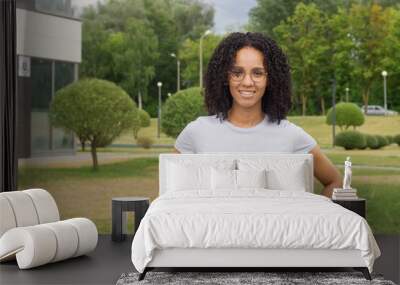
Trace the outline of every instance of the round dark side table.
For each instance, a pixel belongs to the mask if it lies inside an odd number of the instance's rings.
[[[125,212],[135,212],[135,224],[134,235],[138,228],[140,223],[146,212],[148,208],[150,203],[150,199],[146,197],[116,197],[112,199],[112,241],[121,241],[125,240],[124,228],[126,227],[126,216]]]

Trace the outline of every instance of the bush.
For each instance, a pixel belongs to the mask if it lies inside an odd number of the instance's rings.
[[[150,116],[146,111],[142,109],[138,109],[138,113],[140,118],[140,125],[142,128],[149,127],[151,122],[151,120]]]
[[[139,108],[137,114],[132,120],[132,125],[133,135],[136,140],[138,139],[138,135],[139,131],[142,127],[149,127],[151,122],[149,114],[144,110],[140,109]]]
[[[385,138],[387,139],[388,143],[389,146],[391,144],[394,143],[394,136],[388,135],[386,135]]]
[[[108,145],[125,130],[131,128],[133,119],[137,114],[137,109],[135,104],[125,91],[113,83],[108,81],[96,79],[83,79],[67,86],[58,91],[51,104],[49,116],[52,124],[57,127],[61,127],[75,133],[83,144],[90,141],[94,169],[98,169],[97,154],[97,148]]]
[[[152,138],[148,137],[138,137],[137,140],[137,144],[141,146],[146,149],[148,149],[152,146],[154,142]]]
[[[168,98],[164,106],[162,113],[162,131],[169,136],[176,138],[186,125],[200,116],[207,114],[204,107],[204,99],[202,95],[199,87],[194,87],[178,92],[172,96]]]
[[[366,143],[368,148],[373,149],[378,149],[379,147],[379,145],[377,137],[373,135],[367,135],[369,134],[365,135],[366,137]]]
[[[388,145],[389,144],[387,140],[384,136],[380,135],[376,135],[377,141],[378,139],[379,148],[381,148]]]
[[[335,145],[343,147],[347,150],[354,149],[364,149],[366,145],[366,136],[361,133],[357,131],[343,131],[338,134],[335,138]]]
[[[399,145],[400,147],[400,134],[399,134],[395,136],[394,137],[393,139],[394,143],[395,143]]]
[[[363,125],[365,120],[364,115],[361,110],[356,104],[352,103],[346,103],[342,102],[337,104],[335,108],[336,118],[336,125],[343,129],[347,130],[349,126],[357,127]],[[329,126],[333,124],[333,113],[331,107],[328,111],[326,118],[326,122]]]

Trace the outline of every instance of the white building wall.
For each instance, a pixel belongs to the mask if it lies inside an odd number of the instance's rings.
[[[17,54],[22,55],[43,58],[80,63],[81,61],[81,35],[82,23],[77,20],[70,19],[38,13],[21,9],[17,9]]]

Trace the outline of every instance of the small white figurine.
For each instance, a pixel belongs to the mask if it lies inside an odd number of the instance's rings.
[[[343,183],[343,189],[346,190],[352,189],[351,185],[352,169],[352,164],[350,160],[350,156],[349,158],[348,156],[345,162],[344,176]]]

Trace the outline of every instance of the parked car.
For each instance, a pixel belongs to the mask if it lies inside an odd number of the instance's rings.
[[[386,110],[386,113],[385,110],[382,106],[376,105],[368,105],[367,107],[367,111],[366,115],[380,115],[382,116],[386,114],[386,115],[391,116],[398,115],[398,112],[391,110]],[[361,109],[364,114],[365,114],[365,110],[364,106],[361,106]]]

